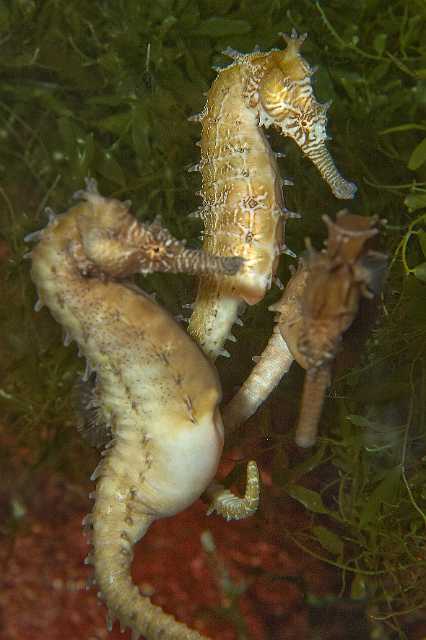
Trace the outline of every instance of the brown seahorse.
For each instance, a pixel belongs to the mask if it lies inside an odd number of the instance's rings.
[[[46,304],[53,316],[65,329],[69,339],[75,339],[96,377],[96,392],[92,399],[98,425],[104,423],[111,439],[103,452],[103,457],[92,477],[97,480],[93,512],[84,520],[91,533],[92,552],[86,560],[93,565],[100,596],[108,605],[110,629],[114,619],[132,630],[132,638],[137,639],[142,634],[146,639],[201,640],[202,636],[174,619],[141,595],[130,574],[133,547],[156,519],[174,514],[190,505],[211,485],[212,508],[228,517],[241,517],[237,501],[227,492],[222,496],[213,480],[223,446],[223,427],[218,405],[221,399],[221,389],[216,372],[199,348],[170,315],[137,287],[119,280],[132,274],[159,271],[196,273],[215,272],[234,274],[241,265],[241,259],[213,257],[185,247],[156,222],[148,226],[140,224],[130,215],[126,204],[100,196],[93,181],[79,195],[83,202],[51,220],[47,228],[31,236],[39,242],[32,252],[32,277],[37,287],[40,299],[37,305]],[[252,462],[245,499],[248,510],[257,506],[258,484],[256,465]]]
[[[201,170],[202,180],[200,216],[205,223],[203,249],[213,255],[235,255],[244,258],[244,265],[234,277],[210,275],[201,277],[189,331],[210,358],[215,359],[219,354],[227,355],[223,348],[242,303],[255,304],[263,298],[275,274],[280,253],[288,251],[283,244],[284,222],[291,214],[284,205],[281,179],[275,157],[261,127],[275,126],[284,136],[292,138],[317,167],[337,198],[353,198],[356,189],[355,185],[343,179],[339,174],[326,147],[326,114],[329,104],[320,105],[314,97],[311,84],[312,69],[299,53],[305,36],[298,37],[294,31],[291,36],[284,36],[287,43],[286,49],[244,54],[228,49],[225,53],[234,59],[233,63],[221,71],[210,89],[204,111],[193,119],[202,122],[201,162],[192,169]]]
[[[320,253],[315,252],[310,245],[307,257],[300,260],[297,271],[291,277],[280,300],[269,308],[278,314],[271,338],[252,371],[237,393],[223,410],[223,417],[227,432],[234,430],[252,416],[269,395],[290,367],[294,359],[307,370],[301,406],[301,413],[296,431],[296,441],[299,446],[308,447],[314,444],[325,392],[329,382],[329,367],[336,354],[342,335],[351,324],[357,312],[361,296],[370,297],[379,291],[386,262],[385,255],[367,249],[365,244],[378,230],[372,228],[376,219],[349,214],[344,211],[339,213],[334,224],[327,216],[323,216],[329,231],[327,249]]]
[[[297,444],[302,447],[309,447],[315,444],[318,424],[326,390],[330,380],[330,365],[337,353],[344,333],[352,323],[358,311],[361,296],[370,298],[380,290],[386,265],[386,255],[368,249],[367,241],[379,232],[373,227],[378,219],[351,214],[341,210],[334,223],[328,216],[322,216],[328,228],[328,238],[325,249],[321,252],[314,251],[308,242],[308,254],[305,260],[307,273],[305,287],[301,293],[299,318],[295,317],[291,323],[283,309],[277,308],[280,313],[279,328],[288,347],[298,363],[307,370],[295,438]]]

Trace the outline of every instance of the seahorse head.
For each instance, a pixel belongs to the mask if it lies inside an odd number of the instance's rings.
[[[327,226],[328,231],[327,248],[327,253],[331,261],[337,257],[342,261],[353,263],[357,261],[363,253],[367,251],[365,247],[366,243],[379,232],[375,226],[378,221],[377,216],[370,217],[353,214],[346,210],[342,210],[337,213],[335,222],[326,215],[321,217]]]
[[[300,49],[307,35],[298,36],[294,31],[290,36],[284,36],[288,46],[282,51],[272,51],[261,59],[252,59],[253,67],[261,63],[263,73],[261,77],[258,71],[254,73],[259,80],[256,90],[256,101],[251,100],[251,105],[255,102],[259,117],[259,123],[267,126],[274,125],[286,136],[292,138],[317,167],[336,197],[344,199],[353,198],[357,187],[343,178],[339,173],[326,147],[327,133],[327,113],[330,103],[320,104],[313,94],[311,79],[314,71],[300,54]]]

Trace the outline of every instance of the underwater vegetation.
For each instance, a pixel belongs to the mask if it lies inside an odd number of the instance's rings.
[[[280,519],[279,539],[337,569],[342,588],[333,595],[359,601],[375,637],[408,638],[408,626],[425,614],[426,448],[424,421],[426,401],[426,7],[422,0],[299,1],[210,1],[160,0],[154,4],[129,0],[95,3],[21,0],[0,2],[0,173],[0,250],[2,271],[0,321],[2,440],[0,459],[4,495],[10,504],[0,532],[9,538],[18,533],[41,473],[60,473],[69,483],[84,483],[93,468],[93,455],[80,441],[76,432],[71,390],[84,367],[73,347],[63,347],[61,329],[45,310],[35,315],[36,294],[30,280],[24,236],[47,225],[46,206],[62,212],[87,175],[93,176],[107,196],[132,199],[132,210],[143,223],[158,216],[175,237],[187,239],[191,247],[201,247],[199,220],[187,215],[199,206],[200,176],[185,170],[199,160],[199,127],[186,119],[201,109],[216,73],[211,67],[228,64],[221,52],[228,46],[244,52],[281,46],[278,32],[310,32],[302,53],[311,65],[319,65],[313,80],[318,101],[333,101],[329,111],[330,148],[342,173],[358,185],[358,193],[348,207],[352,213],[384,219],[377,248],[389,256],[389,273],[378,306],[363,307],[337,363],[323,414],[317,447],[301,453],[292,444],[302,386],[301,373],[291,369],[268,402],[228,443],[270,472],[271,484],[265,487],[256,527],[266,526],[269,509],[278,510],[281,503],[296,502],[306,516],[302,528]],[[296,186],[285,188],[286,206],[304,217],[286,224],[286,244],[297,254],[302,253],[307,235],[318,249],[325,238],[322,214],[333,216],[340,207],[314,168],[290,141],[270,132],[271,146],[287,155],[278,161],[282,177],[290,175]],[[235,344],[227,345],[232,358],[217,362],[225,394],[228,399],[252,368],[251,357],[262,352],[271,332],[273,319],[269,308],[281,293],[273,286],[262,303],[247,310]],[[143,287],[175,315],[194,298],[193,282],[186,276],[153,274],[143,278]],[[242,479],[246,464],[240,464],[224,479],[228,486]],[[278,268],[281,281],[287,282],[291,260],[287,255]],[[305,600],[314,610],[327,604],[316,599],[306,584]],[[23,449],[27,453],[15,478],[12,458]],[[241,637],[246,637],[238,614],[230,610]]]

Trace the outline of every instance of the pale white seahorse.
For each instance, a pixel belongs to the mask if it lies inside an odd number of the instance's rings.
[[[142,634],[146,639],[199,640],[204,636],[180,623],[142,596],[132,581],[130,571],[134,545],[156,519],[175,514],[190,505],[207,489],[207,495],[213,499],[212,509],[229,518],[245,517],[256,509],[259,496],[259,481],[255,462],[249,465],[246,495],[242,500],[223,492],[213,481],[223,447],[223,426],[218,406],[221,399],[221,390],[216,371],[199,348],[168,312],[135,286],[122,280],[131,274],[158,271],[197,273],[235,273],[241,265],[241,258],[217,258],[186,248],[157,223],[147,226],[140,224],[130,215],[126,204],[100,196],[93,181],[79,195],[83,202],[51,220],[47,228],[29,238],[39,241],[32,253],[32,276],[39,294],[38,309],[44,303],[66,332],[67,338],[75,340],[96,378],[96,387],[90,405],[99,429],[104,424],[110,439],[92,479],[97,481],[92,513],[85,519],[93,548],[86,562],[93,564],[96,583],[109,611],[109,629],[116,617],[123,628],[131,628],[134,640]]]

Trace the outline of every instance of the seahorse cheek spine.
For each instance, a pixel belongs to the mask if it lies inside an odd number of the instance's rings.
[[[98,479],[93,512],[85,522],[93,528],[91,540],[94,548],[87,563],[94,563],[96,580],[113,618],[117,616],[123,626],[130,626],[136,639],[141,633],[150,640],[165,636],[178,640],[199,640],[201,635],[178,622],[142,597],[131,581],[130,568],[133,546],[156,518],[173,514],[192,503],[209,485],[215,473],[223,445],[223,427],[217,407],[222,396],[216,373],[197,347],[169,315],[148,297],[116,282],[82,277],[71,248],[80,243],[78,217],[92,204],[91,216],[101,215],[102,202],[90,202],[73,209],[52,223],[42,234],[41,241],[32,253],[32,277],[38,289],[41,301],[49,307],[56,320],[77,340],[81,351],[97,374],[98,393],[104,416],[109,420],[113,437],[104,457],[92,477]]]

